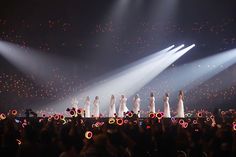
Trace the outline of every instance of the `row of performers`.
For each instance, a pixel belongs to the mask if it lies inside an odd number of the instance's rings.
[[[118,114],[116,114],[116,105],[115,107],[116,100],[114,95],[112,95],[110,100],[109,109],[109,117],[115,117],[116,115],[119,117],[124,117],[124,112],[125,114],[128,110],[127,105],[126,107],[127,98],[123,95],[122,94],[119,103],[119,107]],[[90,106],[90,98],[88,95],[86,98],[84,110],[85,114],[84,116],[88,118],[91,117],[99,117],[100,113],[99,111],[99,107],[100,101],[98,96],[96,96],[93,102],[93,108],[92,113],[91,115]],[[179,91],[179,95],[178,100],[177,113],[176,117],[179,117],[183,118],[184,116],[184,112],[183,95],[183,91]],[[133,110],[134,114],[138,115],[139,118],[140,116],[140,102],[141,100],[138,94],[137,93],[133,99]],[[163,100],[164,100],[164,117],[168,118],[171,117],[170,111],[169,100],[169,95],[170,94],[166,93]],[[149,103],[149,112],[155,113],[155,98],[153,93],[150,94]]]

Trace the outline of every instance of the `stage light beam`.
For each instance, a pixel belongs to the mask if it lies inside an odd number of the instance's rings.
[[[126,69],[121,68],[124,70],[109,77],[105,78],[97,83],[84,89],[82,93],[77,94],[71,97],[76,97],[83,102],[85,97],[88,96],[95,97],[97,94],[100,98],[100,104],[104,104],[100,108],[104,114],[105,105],[109,103],[110,94],[114,94],[118,99],[122,93],[128,97],[129,97],[138,91],[149,82],[169,66],[192,48],[195,46],[193,45],[183,49],[184,45],[181,45],[173,49],[172,50],[173,46],[158,52],[157,53],[143,59],[132,64],[132,66]],[[69,100],[68,101],[54,105],[55,108],[61,107],[66,108],[61,104],[68,104]]]

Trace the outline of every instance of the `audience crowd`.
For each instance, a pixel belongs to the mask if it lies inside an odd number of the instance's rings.
[[[227,111],[216,110],[213,112],[204,111],[204,110],[186,113],[186,117],[182,119],[174,118],[164,118],[162,113],[150,113],[147,118],[139,118],[132,112],[127,113],[125,118],[122,119],[117,117],[111,118],[82,118],[82,112],[76,110],[72,108],[67,110],[71,117],[65,117],[62,115],[55,115],[39,117],[31,110],[26,111],[26,117],[18,117],[17,110],[12,110],[5,114],[3,112],[0,116],[0,150],[1,156],[34,157],[50,156],[51,157],[103,157],[107,156],[114,157],[134,157],[138,156],[147,157],[157,156],[162,157],[173,156],[184,157],[232,157],[236,155],[236,112],[233,108]],[[71,112],[73,110],[76,112]]]

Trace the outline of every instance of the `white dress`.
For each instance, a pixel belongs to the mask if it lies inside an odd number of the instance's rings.
[[[116,110],[115,105],[115,98],[111,98],[109,106],[109,117],[115,117]]]
[[[77,111],[78,107],[78,100],[76,98],[72,98],[71,102],[73,109],[74,107]]]
[[[139,113],[140,109],[140,100],[141,102],[140,98],[136,98],[136,100],[134,97],[133,104],[133,110],[134,114],[135,114],[139,115],[137,116],[140,117],[140,111]]]
[[[119,108],[118,117],[124,117],[124,111],[126,113],[128,110],[127,105],[126,107],[127,98],[121,98],[120,101]]]
[[[155,113],[155,97],[150,97],[150,104],[149,108],[150,108],[149,112]]]
[[[170,98],[165,96],[164,99],[164,117],[169,118],[171,117],[170,112],[169,99]]]
[[[90,100],[88,99],[86,99],[85,104],[85,109],[84,107],[85,113],[85,117],[87,118],[91,117],[90,114]]]
[[[94,105],[93,110],[93,117],[99,117],[99,99],[95,99],[93,105]]]
[[[183,99],[182,95],[179,95],[179,100],[177,108],[177,113],[176,117],[180,118],[184,118],[185,117],[184,114],[184,108]]]

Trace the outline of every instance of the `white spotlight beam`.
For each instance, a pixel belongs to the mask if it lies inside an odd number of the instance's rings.
[[[61,62],[59,58],[55,56],[51,56],[47,54],[43,54],[30,48],[23,48],[18,45],[3,41],[0,41],[0,54],[17,68],[26,74],[32,74],[36,76],[38,80],[43,81],[45,81],[52,77],[52,67],[55,67],[55,63],[57,62],[58,65],[60,61]],[[52,60],[53,57],[53,62]]]
[[[142,86],[139,87],[140,90],[144,85],[145,85],[155,78],[158,75],[162,72],[168,67],[172,64],[182,56],[195,46],[194,44],[192,45],[187,47],[179,51],[173,53],[173,52],[166,56],[166,60],[165,58],[161,63],[162,64],[160,64],[155,67],[153,67],[153,68],[150,72],[148,78],[143,79],[142,82]]]
[[[148,65],[154,61],[152,60],[159,60],[165,56],[167,55],[168,51],[172,53],[176,52],[177,51],[183,47],[183,45],[180,46],[172,50],[170,50],[174,47],[173,45],[156,53],[139,60],[131,64],[120,69],[115,71],[115,73],[107,75],[104,76],[99,78],[101,80],[94,80],[95,83],[91,83],[91,85],[81,91],[84,91],[81,93],[77,93],[69,97],[63,101],[53,103],[51,106],[56,109],[62,111],[66,110],[65,109],[65,104],[70,104],[71,100],[71,98],[75,97],[80,99],[78,100],[83,103],[84,103],[84,99],[86,96],[90,96],[92,98],[98,95],[99,96],[101,101],[104,105],[107,103],[110,96],[112,94],[116,95],[118,98],[121,94],[125,94],[125,89],[130,87],[130,85],[133,85],[133,80],[137,79],[137,74],[136,76],[137,71],[141,68],[143,69],[143,66]],[[145,74],[138,74],[141,78],[145,77]]]
[[[165,72],[164,72],[162,76],[166,78],[160,78],[161,83],[164,79],[168,78],[168,85],[172,88],[172,92],[176,92],[178,89],[182,89],[189,90],[194,88],[198,86],[228,68],[236,63],[236,49],[233,49],[228,51],[202,59],[195,61],[194,62],[182,65],[183,66],[176,67]],[[164,90],[160,85],[157,85],[159,89]],[[169,79],[172,78],[174,79]]]
[[[137,69],[141,68],[145,65],[149,65],[154,62],[155,62],[159,59],[163,58],[165,55],[173,53],[177,51],[183,47],[185,46],[183,45],[179,46],[173,49],[171,49],[175,46],[173,45],[169,47],[153,54],[141,59],[130,64],[121,68],[122,69],[117,70],[115,74],[114,72],[113,75],[108,77],[106,80],[109,79],[117,78],[131,72],[137,71]]]
[[[138,90],[136,88],[131,91],[132,86],[142,86],[143,84],[139,82],[142,81],[145,77],[149,77],[149,74],[151,70],[150,68],[156,67],[155,66],[159,63],[163,62],[164,58],[165,58],[171,54],[174,53],[183,47],[183,45],[180,46],[171,50],[170,50],[173,46],[170,47],[158,52],[158,53],[152,55],[140,60],[133,63],[127,69],[121,68],[124,70],[106,78],[104,78],[99,82],[94,85],[84,89],[84,92],[76,96],[82,98],[83,98],[89,95],[93,97],[97,96],[96,95],[100,96],[101,100],[102,101],[107,102],[108,98],[112,94],[119,96],[124,93],[127,97],[131,95]]]
[[[173,58],[174,54],[179,50],[185,46],[183,45],[181,45],[171,50],[165,54],[159,55],[162,57],[160,58],[153,58],[142,64],[137,67],[133,67],[136,69],[131,72],[132,73],[128,72],[128,75],[124,75],[124,77],[129,77],[132,83],[129,82],[127,86],[123,87],[124,88],[124,92],[123,93],[128,96],[130,96],[137,92],[138,91],[144,86],[148,83],[159,74],[166,68],[175,61]]]
[[[105,80],[98,83],[83,90],[84,92],[77,94],[79,95],[74,95],[78,98],[83,102],[85,97],[88,96],[94,97],[97,95],[99,96],[101,100],[101,104],[106,105],[108,104],[108,100],[111,94],[113,94],[117,97],[120,97],[121,94],[124,94],[129,97],[139,90],[146,84],[150,81],[162,71],[171,64],[182,55],[187,52],[190,48],[188,47],[182,50],[180,50],[184,45],[181,45],[169,51],[165,48],[165,54],[163,50],[159,52],[152,58],[147,59],[149,60],[142,60],[142,62],[128,69],[107,78]],[[69,104],[69,100],[66,101],[68,102],[64,102],[61,104]],[[105,109],[105,106],[101,106],[101,108]],[[58,104],[56,105],[58,106],[65,107]],[[180,53],[175,52],[179,51],[179,49]],[[162,66],[164,64],[167,66]],[[154,69],[158,69],[156,70],[154,72]]]

